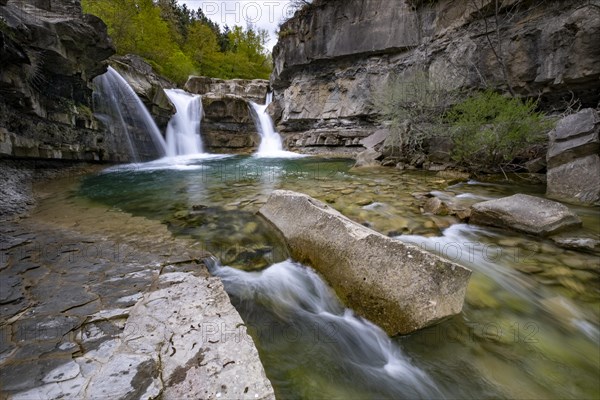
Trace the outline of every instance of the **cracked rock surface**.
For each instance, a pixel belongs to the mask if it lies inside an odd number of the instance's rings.
[[[188,398],[274,398],[273,390],[261,364],[254,344],[219,280],[210,276],[201,260],[208,256],[199,245],[180,239],[174,239],[162,224],[80,203],[62,189],[60,181],[36,188],[40,204],[32,215],[17,221],[5,221],[0,226],[0,398],[25,399],[94,398],[126,399],[151,398],[173,399]]]

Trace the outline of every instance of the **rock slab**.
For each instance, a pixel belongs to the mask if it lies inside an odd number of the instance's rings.
[[[357,312],[380,326],[390,335],[407,334],[461,312],[471,270],[424,251],[417,247],[390,238],[352,221],[327,205],[304,194],[290,191],[276,190],[259,212],[282,233],[294,258],[299,261],[308,263],[320,272],[337,293],[343,302]]]
[[[548,169],[547,178],[547,196],[570,202],[587,204],[600,203],[600,117],[595,110],[588,108],[566,117],[558,122],[556,128],[549,133],[550,141],[547,156]]]
[[[470,223],[478,225],[484,225],[515,230],[529,234],[541,236],[548,236],[563,231],[579,227],[582,223],[578,216],[561,203],[533,196],[522,194],[516,194],[512,196],[478,203],[472,206],[471,211]]]

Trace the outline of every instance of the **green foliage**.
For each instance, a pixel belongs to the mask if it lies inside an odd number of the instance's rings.
[[[418,71],[411,75],[405,76],[390,76],[388,80],[379,91],[375,92],[373,99],[374,105],[378,111],[380,122],[390,127],[390,134],[387,141],[387,146],[391,147],[391,152],[409,160],[416,155],[423,154],[426,141],[433,136],[440,135],[444,128],[442,121],[443,116],[450,106],[458,101],[460,93],[446,88],[431,81],[427,73]]]
[[[269,52],[264,49],[268,36],[267,32],[250,26],[245,30],[238,26],[231,28],[225,27],[222,32],[217,24],[208,19],[200,8],[196,11],[189,10],[185,4],[180,6],[175,0],[83,0],[82,5],[85,12],[99,16],[107,25],[109,34],[117,49],[118,54],[136,54],[148,60],[159,73],[181,84],[192,74],[223,78],[269,78],[272,63]]]
[[[544,132],[550,128],[549,124],[542,113],[536,111],[536,102],[531,100],[524,102],[515,98],[508,98],[489,90],[474,95],[452,108],[446,115],[446,120],[451,126],[450,130],[454,143],[453,158],[459,163],[473,170],[488,171],[496,171],[500,169],[510,168],[512,161],[528,147],[543,142],[545,138]]]

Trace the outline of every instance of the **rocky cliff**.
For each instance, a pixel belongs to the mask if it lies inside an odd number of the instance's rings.
[[[91,80],[107,69],[103,61],[113,54],[114,50],[103,22],[94,16],[82,14],[79,1],[42,0],[34,1],[0,1],[0,157],[15,157],[76,160],[127,160],[129,156],[120,138],[112,137],[97,123],[92,114],[92,99]]]
[[[505,0],[496,11],[495,0],[454,1],[450,0],[425,1],[403,0],[316,0],[312,5],[297,12],[295,16],[281,26],[279,40],[273,51],[274,69],[271,79],[276,101],[272,108],[288,148],[308,152],[355,152],[365,149],[358,141],[377,130],[377,110],[373,104],[373,95],[387,85],[391,76],[409,77],[424,70],[432,83],[450,89],[466,89],[492,87],[505,91],[511,89],[518,96],[540,98],[545,109],[562,109],[570,98],[578,98],[583,106],[597,107],[600,99],[600,2],[583,0],[563,1]]]

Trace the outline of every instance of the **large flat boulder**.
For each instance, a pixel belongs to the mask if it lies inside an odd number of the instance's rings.
[[[445,318],[461,312],[471,270],[424,251],[415,246],[390,238],[352,221],[327,205],[304,194],[290,191],[276,190],[259,212],[281,232],[285,239],[292,255],[296,260],[310,264],[319,271],[346,305],[383,328],[389,335],[406,334],[435,323]]]
[[[500,227],[539,236],[547,236],[567,230],[579,227],[582,223],[578,216],[561,203],[533,196],[522,194],[516,194],[511,196],[479,203],[473,205],[469,222],[473,224]]]

